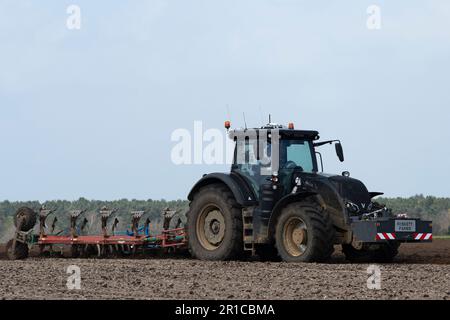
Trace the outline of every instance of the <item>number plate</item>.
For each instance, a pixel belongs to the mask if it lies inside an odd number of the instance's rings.
[[[416,221],[414,220],[395,220],[395,232],[415,232],[416,230]]]

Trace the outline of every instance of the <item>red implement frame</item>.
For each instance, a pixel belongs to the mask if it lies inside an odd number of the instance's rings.
[[[157,244],[164,248],[169,247],[181,247],[185,246],[187,242],[185,230],[184,228],[179,228],[175,229],[163,230],[161,234],[154,236],[141,236],[143,235],[136,236],[96,235],[76,236],[74,237],[70,236],[40,235],[38,242],[39,245],[124,245],[122,244],[131,245],[136,245]]]
[[[137,248],[144,249],[172,248],[183,249],[187,247],[187,239],[185,229],[177,227],[173,229],[169,229],[170,222],[175,212],[167,208],[164,212],[164,225],[162,233],[157,235],[144,235],[138,233],[139,227],[139,221],[145,213],[144,211],[132,211],[132,235],[114,235],[115,228],[118,223],[118,218],[115,219],[112,229],[112,234],[108,234],[108,222],[117,210],[104,207],[99,211],[101,217],[102,227],[102,231],[101,235],[81,235],[77,234],[77,220],[87,211],[83,210],[74,210],[70,211],[70,235],[47,235],[45,231],[46,226],[45,221],[51,211],[42,208],[40,214],[40,231],[37,243],[43,251],[46,246],[61,245],[71,246],[76,254],[80,247],[96,246],[99,256],[105,252],[119,246],[128,246],[135,253]],[[150,223],[150,219],[147,219],[145,225],[148,230]]]

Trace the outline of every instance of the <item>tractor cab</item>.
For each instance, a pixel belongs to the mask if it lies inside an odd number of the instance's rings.
[[[318,155],[320,160],[320,167],[323,168],[322,159],[320,153],[316,152],[315,148],[324,144],[329,143],[337,142],[336,149],[339,159],[343,160],[343,153],[341,144],[338,140],[326,141],[317,143],[319,136],[318,131],[304,130],[296,130],[291,122],[288,127],[272,123],[257,129],[236,129],[229,132],[230,138],[235,141],[235,151],[231,171],[244,177],[251,186],[256,195],[260,194],[263,185],[268,184],[275,183],[278,195],[283,196],[291,192],[295,184],[296,177],[307,175],[312,176],[319,172]]]

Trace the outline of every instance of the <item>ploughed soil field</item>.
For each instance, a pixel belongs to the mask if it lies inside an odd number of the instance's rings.
[[[345,261],[338,247],[330,264],[292,264],[273,262],[243,261],[221,262],[208,262],[179,257],[171,258],[121,259],[91,259],[43,258],[33,257],[23,261],[9,261],[3,258],[0,261],[0,299],[7,299],[446,299],[450,300],[450,240],[436,240],[429,244],[403,244],[394,263],[379,265],[381,273],[381,289],[375,290],[367,289],[367,282],[370,275],[367,270],[369,264],[351,264]],[[81,277],[80,290],[68,290],[67,285],[68,276],[67,268],[73,264],[80,268]]]

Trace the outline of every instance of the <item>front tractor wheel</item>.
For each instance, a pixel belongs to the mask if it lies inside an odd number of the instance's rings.
[[[276,246],[279,255],[285,262],[322,262],[328,260],[333,252],[334,238],[334,228],[327,212],[320,210],[318,206],[312,203],[305,203],[299,202],[287,205],[281,213],[276,226],[276,232],[275,236],[276,242]]]
[[[229,260],[238,257],[243,249],[243,230],[241,212],[233,195],[226,186],[218,185],[211,185],[203,188],[196,194],[191,204],[187,219],[189,245],[189,249],[192,255],[197,258],[203,260]]]

